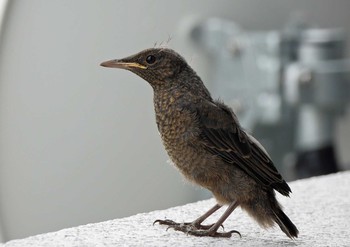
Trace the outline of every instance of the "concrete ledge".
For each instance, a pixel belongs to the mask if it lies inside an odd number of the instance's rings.
[[[290,183],[293,192],[290,198],[279,196],[279,200],[284,207],[286,213],[296,225],[300,232],[299,238],[294,241],[289,239],[277,228],[266,230],[262,229],[238,208],[228,219],[224,225],[226,230],[236,229],[242,233],[242,239],[235,235],[229,239],[218,239],[206,237],[200,238],[187,235],[170,229],[166,232],[166,227],[158,225],[152,226],[153,220],[169,218],[178,221],[191,221],[208,209],[216,202],[212,199],[159,211],[135,215],[127,218],[117,219],[100,223],[91,224],[65,229],[55,232],[33,236],[23,239],[10,241],[0,246],[12,247],[33,246],[350,246],[350,171],[330,175],[311,178]],[[223,209],[207,220],[213,222],[223,212]]]

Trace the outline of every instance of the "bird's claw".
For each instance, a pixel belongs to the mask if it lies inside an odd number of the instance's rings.
[[[238,231],[234,230],[227,232],[219,232],[218,233],[216,229],[211,229],[214,225],[215,224],[207,225],[202,225],[194,222],[188,223],[177,223],[171,220],[157,220],[152,224],[158,223],[162,225],[166,225],[168,226],[166,230],[170,228],[172,228],[177,231],[181,231],[187,234],[195,236],[204,236],[217,237],[221,237],[230,238],[232,235],[232,233],[237,233],[241,238],[241,234]],[[220,226],[224,229],[223,225]]]
[[[162,225],[166,225],[170,226],[178,224],[178,223],[175,222],[171,220],[158,220],[160,219],[156,220],[153,222],[153,226],[157,223],[161,224]]]

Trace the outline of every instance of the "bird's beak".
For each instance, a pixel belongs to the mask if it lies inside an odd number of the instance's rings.
[[[104,67],[116,68],[127,69],[136,68],[143,69],[147,69],[147,67],[138,63],[134,62],[126,62],[121,60],[113,59],[115,60],[111,60],[103,62],[100,65]]]

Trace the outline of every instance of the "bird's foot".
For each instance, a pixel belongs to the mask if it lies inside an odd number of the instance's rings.
[[[217,230],[213,230],[210,229],[206,230],[191,230],[185,233],[192,235],[201,237],[203,236],[214,237],[218,237],[229,238],[231,237],[233,233],[237,233],[241,238],[241,234],[238,231],[234,230],[233,230],[226,232],[218,232]]]
[[[241,238],[241,234],[238,231],[234,230],[227,232],[217,232],[217,229],[213,228],[214,224],[208,225],[203,225],[195,222],[185,223],[177,223],[171,220],[157,220],[152,224],[158,223],[162,225],[166,225],[168,226],[167,231],[170,227],[177,231],[181,231],[187,234],[195,236],[204,236],[217,237],[221,237],[230,238],[232,235],[232,233],[237,233]],[[222,224],[221,227],[223,228]]]
[[[181,223],[177,223],[171,220],[158,220],[154,221],[153,225],[157,223],[158,223],[161,225],[167,225],[169,230],[169,228],[183,227],[187,227],[189,229],[206,230],[210,229],[214,224],[208,225],[204,225],[194,222]]]

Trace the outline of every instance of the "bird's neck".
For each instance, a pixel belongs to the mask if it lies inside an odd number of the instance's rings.
[[[212,100],[210,93],[204,84],[199,76],[189,67],[183,70],[176,78],[169,78],[165,81],[151,85],[153,88],[155,96],[161,96],[163,97],[168,96],[172,96],[176,98],[189,94],[191,94],[195,97],[199,97],[204,98],[208,100]]]
[[[157,124],[163,121],[168,121],[169,119],[176,118],[174,114],[182,111],[181,109],[186,106],[195,104],[202,100],[207,100],[212,101],[211,95],[198,75],[189,67],[180,72],[177,77],[162,83],[158,87],[153,84],[154,98],[154,104],[156,116]]]
[[[189,84],[175,87],[163,88],[160,90],[154,90],[154,106],[158,128],[161,133],[163,129],[159,127],[162,125],[169,125],[174,119],[174,121],[185,112],[182,111],[192,105],[196,105],[203,100],[213,101],[210,94],[204,85],[197,85],[198,81],[193,84]]]
[[[158,90],[154,90],[154,103],[156,111],[161,111],[173,106],[179,107],[184,104],[188,104],[195,103],[198,101],[205,99],[206,100],[212,101],[211,95],[207,89],[202,85],[197,85],[198,82],[192,84],[178,85],[172,87],[164,88]]]

